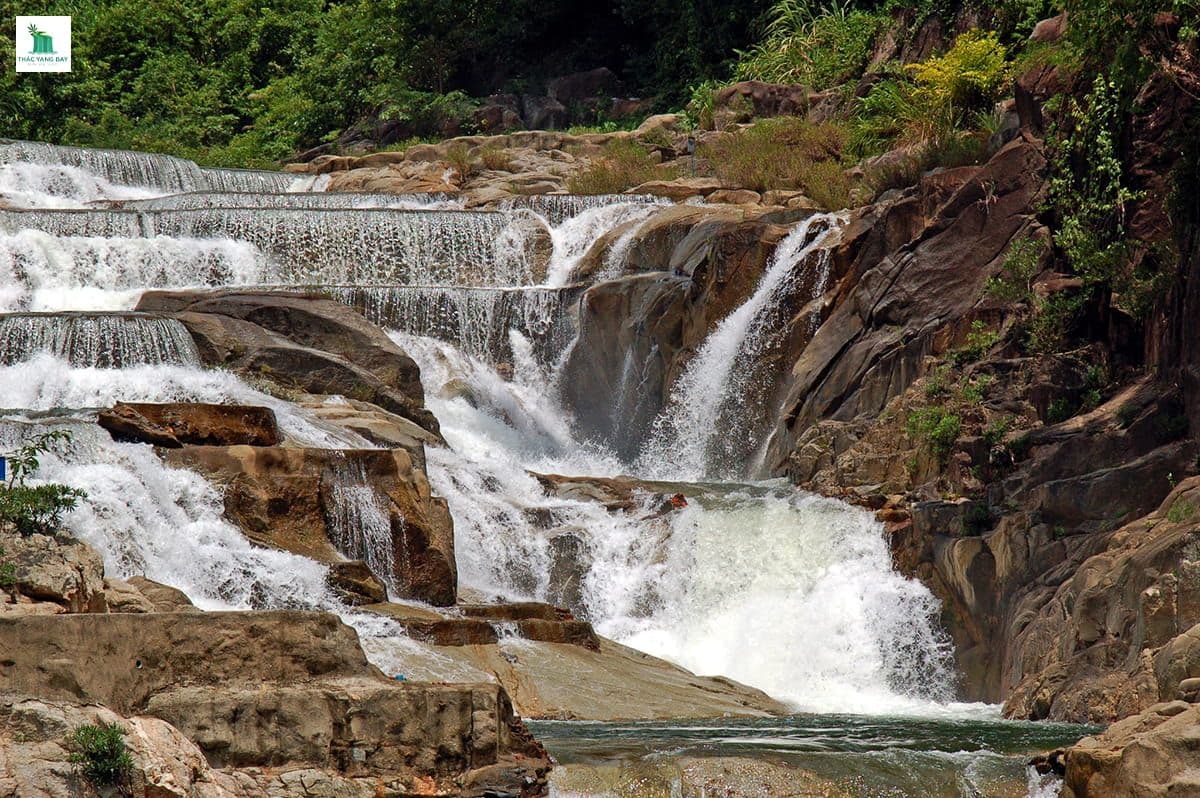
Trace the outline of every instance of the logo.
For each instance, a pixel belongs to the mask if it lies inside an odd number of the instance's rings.
[[[16,72],[71,72],[71,16],[17,16],[16,21]]]

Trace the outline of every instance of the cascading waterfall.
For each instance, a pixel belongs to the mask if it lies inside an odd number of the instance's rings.
[[[266,281],[272,267],[266,256],[248,244],[230,240],[193,240],[165,238],[53,236],[34,229],[8,235],[0,233],[0,311],[27,310],[118,310],[132,308],[141,292],[149,288],[174,288],[254,284]]]
[[[666,205],[670,202],[663,198],[651,195],[623,194],[574,195],[570,194],[535,194],[509,197],[500,203],[501,209],[527,209],[544,218],[550,226],[557,227],[572,218],[589,211],[601,208],[634,204],[647,205]]]
[[[92,202],[104,200],[136,200],[154,195],[155,191],[114,184],[79,167],[20,162],[16,163],[0,163],[0,199],[12,206],[28,208],[45,207],[68,207],[81,208]]]
[[[101,185],[98,200],[124,201],[124,209],[0,212],[0,308],[128,307],[145,287],[314,283],[383,323],[420,336],[395,334],[421,367],[430,404],[451,446],[427,448],[430,482],[452,507],[462,585],[490,595],[563,601],[595,622],[600,632],[703,673],[727,674],[805,708],[823,711],[929,712],[949,694],[948,648],[935,623],[937,604],[925,589],[893,572],[880,527],[868,513],[779,485],[631,484],[633,509],[612,512],[594,500],[549,494],[533,472],[613,476],[631,467],[600,446],[577,440],[553,390],[553,367],[572,335],[577,288],[529,288],[530,284],[565,282],[596,240],[618,228],[606,269],[661,200],[629,197],[515,199],[503,213],[403,212],[365,199],[235,193],[288,190],[288,175],[205,170],[178,158],[0,142],[0,163],[29,161],[84,170],[112,183],[174,192],[219,190],[155,200],[133,198]],[[247,386],[231,374],[176,364],[124,365],[98,345],[87,357],[65,346],[15,344],[21,353],[0,369],[0,406],[23,409],[26,418],[0,424],[0,445],[9,448],[34,426],[71,423],[80,429],[69,454],[46,458],[40,477],[82,487],[90,496],[67,522],[101,551],[115,576],[140,573],[178,587],[208,608],[305,606],[334,609],[356,625],[373,660],[391,672],[414,672],[407,658],[419,656],[430,679],[457,675],[404,640],[387,621],[353,616],[329,594],[323,567],[307,559],[253,547],[222,515],[219,491],[194,473],[163,467],[149,446],[114,443],[79,410],[76,419],[38,415],[129,401],[220,401],[273,407],[288,440],[311,447],[366,448],[366,441]],[[736,392],[736,374],[765,341],[766,318],[799,269],[821,269],[820,253],[836,221],[815,216],[786,238],[753,297],[716,329],[694,359],[715,369],[702,385],[719,420],[724,399]],[[366,483],[347,472],[331,488],[343,553],[365,559],[386,579],[388,565],[379,560],[387,513],[358,490]],[[572,594],[564,593],[553,572],[566,568],[581,577]],[[482,361],[511,363],[515,375],[509,380]],[[664,505],[661,496],[686,493],[686,507]],[[704,454],[690,475],[705,472]]]
[[[327,509],[327,521],[334,534],[334,543],[340,553],[348,558],[364,561],[393,597],[398,593],[397,587],[392,530],[388,511],[383,499],[370,485],[361,463],[340,463],[335,466],[329,490],[330,505]]]
[[[193,192],[143,199],[134,199],[117,203],[121,208],[145,210],[190,210],[220,208],[349,209],[405,209],[454,210],[462,208],[462,200],[448,193],[388,194],[349,192],[299,192],[277,193],[237,192]]]
[[[233,191],[265,191],[286,189],[296,181],[296,176],[281,172],[231,169],[205,169],[190,161],[168,155],[118,150],[89,149],[17,140],[0,139],[0,164],[25,163],[68,166],[84,170],[111,183],[131,187],[142,187],[168,192],[208,190]]]
[[[639,458],[641,471],[665,478],[697,480],[713,475],[729,476],[740,471],[740,457],[754,442],[738,438],[738,423],[744,431],[746,412],[737,419],[723,419],[722,412],[730,403],[745,405],[753,376],[754,364],[771,337],[771,310],[793,289],[800,269],[809,266],[828,276],[829,243],[843,222],[834,214],[816,214],[805,220],[780,241],[752,296],[716,326],[673,387],[667,407],[657,420]],[[823,293],[825,281],[817,281]]]
[[[566,348],[576,333],[576,307],[584,288],[530,288],[508,289],[443,286],[395,286],[391,287],[325,286],[321,290],[342,302],[357,308],[374,324],[413,335],[435,338],[452,343],[472,356],[491,363],[511,362],[513,357],[509,332],[515,331],[531,341],[540,357],[547,362]]]
[[[548,234],[540,221],[527,212],[506,213],[376,209],[204,208],[189,210],[124,210],[116,209],[0,211],[0,229],[14,234],[24,230],[38,230],[56,237],[97,237],[232,240],[249,245],[269,256],[278,280],[313,283],[511,285],[532,284],[541,270],[538,240]]]
[[[636,513],[613,513],[597,502],[549,496],[531,472],[613,476],[623,465],[608,452],[579,444],[536,363],[518,361],[512,382],[445,344],[397,334],[394,338],[417,360],[449,448],[428,450],[431,484],[449,502],[455,521],[460,581],[489,595],[562,601],[551,575],[557,564],[584,575],[575,611],[592,620],[600,633],[705,674],[723,674],[755,686],[798,707],[813,711],[931,712],[953,692],[948,644],[937,628],[938,603],[924,587],[895,573],[879,524],[867,513],[836,501],[800,494],[785,485],[704,489],[682,510],[665,511],[649,493]],[[663,484],[656,492],[694,491],[684,484]]]
[[[200,366],[200,358],[192,337],[179,321],[142,314],[0,314],[0,364],[11,365],[27,360],[40,352],[66,359],[72,366],[94,366],[104,368],[118,368],[127,366],[168,364]]]

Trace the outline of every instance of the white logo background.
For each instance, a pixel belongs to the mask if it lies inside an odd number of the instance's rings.
[[[16,72],[71,72],[71,16],[16,16],[15,32]],[[52,37],[54,54],[33,54],[33,38],[28,30],[31,24],[40,31]]]

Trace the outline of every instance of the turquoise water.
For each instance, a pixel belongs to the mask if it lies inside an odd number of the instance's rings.
[[[539,721],[528,724],[562,768],[553,779],[560,796],[649,796],[659,794],[653,780],[665,762],[695,757],[743,757],[798,767],[833,781],[851,795],[867,798],[949,797],[1016,798],[1029,794],[1030,784],[1026,766],[1031,756],[1071,744],[1097,727],[973,718],[967,719],[894,718],[828,714],[776,718],[614,723]],[[676,794],[664,782],[664,795]],[[1054,795],[1052,788],[1040,795]]]

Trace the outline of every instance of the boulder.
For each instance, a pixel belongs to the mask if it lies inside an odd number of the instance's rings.
[[[1085,738],[1066,750],[1063,798],[1106,798],[1111,795],[1133,798],[1200,794],[1200,705],[1175,701],[1152,705],[1142,712],[1115,723],[1100,735]]]
[[[329,563],[338,563],[346,558],[377,563],[379,581],[392,580],[389,586],[398,596],[439,605],[454,604],[457,586],[452,520],[444,500],[432,496],[427,478],[406,450],[345,450],[235,446],[231,447],[186,447],[166,452],[167,463],[197,470],[225,487],[225,514],[256,542]],[[376,532],[391,545],[379,552],[368,547],[380,545],[366,538],[362,527],[366,522],[360,503],[372,500],[377,504],[372,519],[385,527]]]
[[[718,90],[714,96],[714,121],[716,129],[722,130],[734,124],[748,122],[755,118],[787,116],[805,116],[810,106],[810,90],[801,85],[777,84],[752,80],[738,82]]]
[[[38,612],[64,612],[73,613],[102,612],[106,611],[103,561],[97,551],[64,531],[53,535],[36,534],[26,537],[16,532],[14,528],[0,521],[0,562],[11,568],[11,585],[6,585],[8,595],[0,600],[0,617],[7,614],[31,611],[29,604],[44,605]]]
[[[550,96],[523,95],[521,99],[522,113],[526,126],[533,130],[539,130],[560,129],[566,127],[570,122],[568,108],[560,101]]]
[[[283,441],[273,410],[265,407],[222,405],[199,403],[119,403],[98,414],[98,423],[118,441],[148,443],[169,448],[178,448],[184,445],[230,445],[277,446]]]
[[[188,328],[206,365],[228,367],[254,377],[268,379],[286,388],[317,394],[338,394],[369,402],[412,421],[433,434],[438,434],[437,420],[425,407],[419,367],[381,330],[348,306],[322,297],[294,292],[249,293],[232,290],[208,291],[146,292],[139,301],[139,307],[153,307],[174,315]]]

